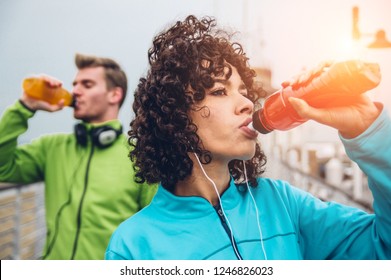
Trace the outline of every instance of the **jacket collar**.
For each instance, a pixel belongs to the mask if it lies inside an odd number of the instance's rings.
[[[83,122],[82,123],[87,129],[88,131],[92,129],[93,128],[101,127],[105,126],[109,126],[115,129],[115,130],[119,130],[122,128],[122,124],[121,123],[118,119],[113,119],[115,120],[111,120],[104,122],[100,123],[96,123],[92,124],[91,123]]]
[[[212,204],[204,198],[199,196],[178,196],[173,194],[167,190],[160,184],[151,206],[159,208],[157,212],[163,215],[174,216],[177,218],[188,219],[204,217],[204,216],[216,212]],[[240,187],[235,184],[233,178],[231,178],[229,186],[221,196],[221,200],[224,210],[230,210],[239,204],[240,199],[244,192],[242,191]]]

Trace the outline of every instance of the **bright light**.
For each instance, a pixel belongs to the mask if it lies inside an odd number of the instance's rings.
[[[363,54],[363,46],[358,42],[350,38],[341,38],[340,40],[336,42],[336,60],[362,59]]]

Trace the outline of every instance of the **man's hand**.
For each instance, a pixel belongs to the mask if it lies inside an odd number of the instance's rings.
[[[39,110],[47,111],[49,112],[53,112],[58,111],[64,108],[64,100],[60,100],[58,104],[49,104],[48,102],[41,100],[36,99],[29,97],[24,91],[23,94],[20,100],[29,108],[34,111]],[[37,77],[41,79],[42,79],[47,83],[49,87],[57,88],[62,86],[62,82],[55,78],[47,75],[41,75]]]

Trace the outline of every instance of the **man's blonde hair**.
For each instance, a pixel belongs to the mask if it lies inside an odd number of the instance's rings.
[[[127,91],[127,78],[125,73],[117,62],[112,59],[103,57],[99,57],[90,55],[85,55],[78,53],[75,56],[75,63],[78,69],[82,69],[92,67],[103,67],[105,74],[105,78],[107,85],[107,87],[109,90],[119,86],[123,92],[123,97],[119,105],[121,107],[125,99]]]

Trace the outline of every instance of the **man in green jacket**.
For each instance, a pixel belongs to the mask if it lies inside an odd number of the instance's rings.
[[[128,149],[127,140],[123,133],[118,114],[126,95],[127,87],[126,75],[119,65],[111,59],[77,54],[75,60],[78,71],[73,83],[74,109],[74,117],[81,121],[75,127],[75,134],[55,134],[42,136],[28,144],[17,146],[17,138],[28,129],[28,120],[39,110],[54,112],[60,110],[65,106],[63,101],[53,105],[30,97],[24,93],[16,103],[7,108],[0,121],[0,182],[30,183],[44,181],[45,185],[45,200],[47,236],[42,259],[102,259],[110,237],[112,233],[122,221],[137,212],[149,203],[156,190],[155,186],[146,186],[135,183],[133,167],[128,157]],[[48,76],[39,76],[52,87],[60,87],[62,82]]]

